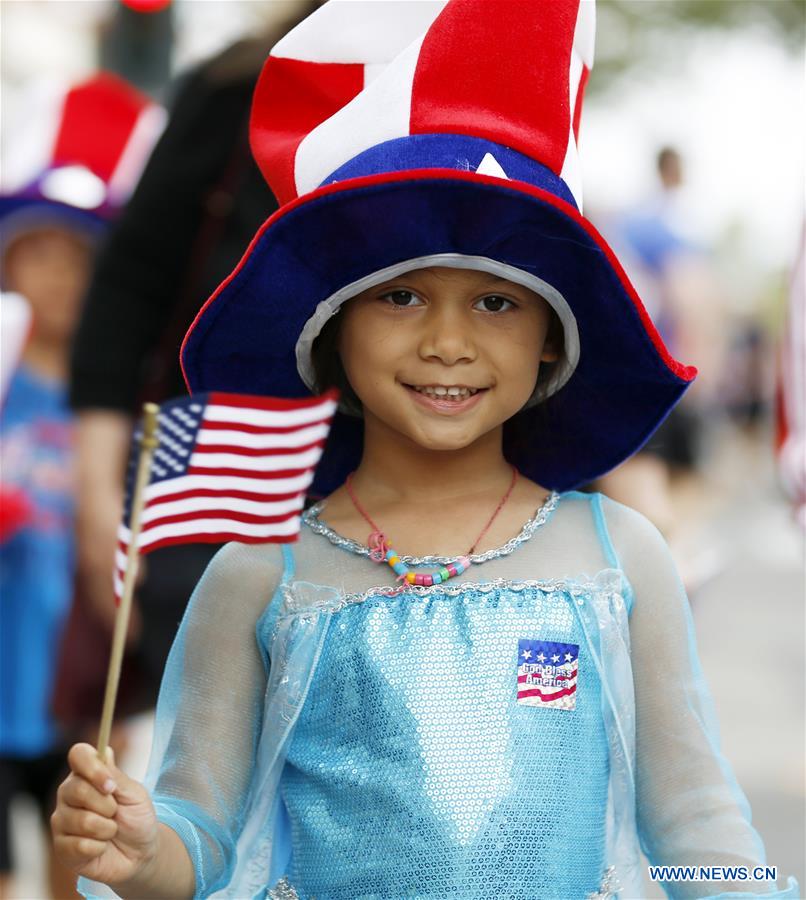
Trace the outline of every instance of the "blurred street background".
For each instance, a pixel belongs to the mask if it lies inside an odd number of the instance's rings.
[[[597,487],[649,514],[670,541],[691,599],[701,659],[720,717],[722,746],[752,807],[754,823],[766,843],[768,864],[778,866],[780,887],[791,874],[806,888],[806,658],[803,449],[786,450],[803,421],[803,370],[792,366],[791,355],[803,354],[803,333],[792,350],[793,321],[802,323],[803,274],[795,270],[804,242],[806,5],[799,0],[598,0],[597,58],[591,75],[581,132],[586,214],[611,242],[677,359],[700,368],[700,378],[658,443]],[[264,39],[311,5],[285,0],[0,0],[0,184],[11,191],[21,155],[20,139],[39,95],[93,75],[100,67],[115,72],[172,112],[179,78],[242,38]],[[47,852],[33,802],[21,796],[12,805],[13,880],[6,886],[10,898],[49,898]],[[149,737],[148,703],[130,704],[134,717],[117,733],[123,763],[135,777],[143,772]],[[162,343],[173,361],[182,329],[165,328]],[[214,178],[204,214],[217,215],[220,191]],[[254,213],[258,220],[273,211],[269,201]],[[168,376],[138,387],[138,398]],[[195,286],[200,303],[207,284],[202,277]],[[247,244],[232,240],[235,260]],[[662,897],[657,886],[647,886],[647,897]]]

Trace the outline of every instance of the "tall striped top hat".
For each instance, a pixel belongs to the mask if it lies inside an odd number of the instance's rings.
[[[118,76],[103,72],[67,89],[55,84],[31,92],[26,104],[26,120],[14,133],[14,139],[4,163],[3,184],[0,196],[0,222],[6,243],[10,232],[17,232],[25,225],[61,218],[91,229],[110,219],[127,200],[164,124],[165,112],[161,107]]]
[[[582,213],[577,141],[584,89],[593,61],[595,9],[591,0],[330,0],[276,45],[265,66],[255,93],[251,129],[254,155],[282,206],[261,228],[236,270],[207,302],[186,337],[181,356],[189,389],[261,392],[291,397],[315,386],[310,352],[317,334],[342,303],[363,290],[411,269],[433,266],[481,269],[533,289],[553,306],[564,328],[565,359],[545,395],[506,425],[505,452],[526,476],[560,490],[587,482],[621,462],[647,440],[697,373],[672,359],[612,251]],[[321,493],[334,489],[359,460],[361,421],[339,416],[316,477]]]

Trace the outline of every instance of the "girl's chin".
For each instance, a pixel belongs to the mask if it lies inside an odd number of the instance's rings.
[[[492,429],[461,429],[463,430],[437,427],[431,428],[417,428],[408,433],[409,437],[419,446],[426,450],[446,452],[465,450],[484,438],[488,435]]]
[[[364,400],[365,428],[374,432],[379,426],[386,440],[396,435],[425,450],[439,452],[461,451],[466,449],[502,427],[502,422],[487,420],[487,416],[481,415],[459,417],[436,415],[429,411],[422,411],[415,406],[406,409],[404,405],[396,410],[396,414],[387,415],[388,409],[381,410],[378,404]]]

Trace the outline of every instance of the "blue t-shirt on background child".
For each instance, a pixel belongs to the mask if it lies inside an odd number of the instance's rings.
[[[73,541],[72,426],[64,383],[44,379],[22,366],[12,380],[0,420],[0,469],[4,486],[22,491],[28,498],[31,510],[28,522],[0,546],[0,595],[2,606],[2,627],[0,631],[0,755],[31,758],[51,751],[58,740],[58,732],[49,710],[58,639],[71,599],[73,580]]]

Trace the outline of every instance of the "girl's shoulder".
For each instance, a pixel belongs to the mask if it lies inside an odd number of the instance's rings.
[[[677,575],[667,542],[656,526],[643,514],[599,492],[566,491],[562,494],[555,510],[556,524],[566,537],[573,536],[575,540],[589,533],[593,535],[605,560],[610,567],[622,570],[630,582],[649,570]]]
[[[559,510],[564,508],[566,515],[576,515],[580,520],[587,517],[603,538],[613,544],[615,548],[642,548],[649,549],[661,547],[666,548],[666,542],[658,528],[642,513],[599,492],[567,491],[560,495]]]
[[[189,607],[189,612],[197,618],[204,617],[226,626],[228,618],[236,617],[255,621],[262,613],[275,594],[289,567],[292,555],[286,544],[250,544],[231,542],[222,547],[212,559],[197,586]]]
[[[628,605],[631,611],[636,603],[642,621],[654,618],[660,622],[674,608],[680,608],[680,601],[685,599],[685,591],[674,559],[666,539],[655,525],[646,516],[632,508],[599,493],[588,494],[584,502],[588,504],[599,535],[611,565],[621,571],[626,580],[628,595]],[[576,503],[583,503],[583,496],[577,496],[574,491]]]

